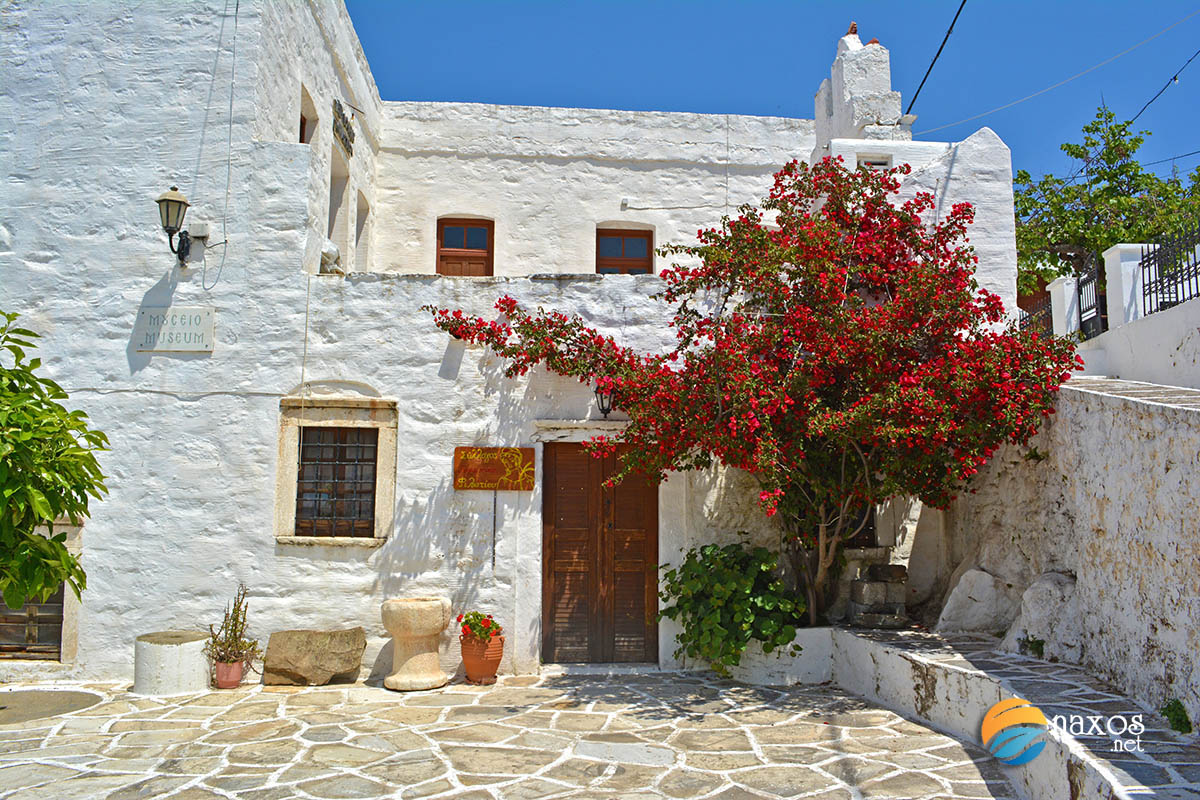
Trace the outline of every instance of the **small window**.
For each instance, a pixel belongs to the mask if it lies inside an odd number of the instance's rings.
[[[375,532],[374,512],[379,429],[360,427],[300,427],[299,464],[296,499],[295,536],[336,536],[373,537]]]
[[[381,546],[394,531],[396,456],[398,416],[394,400],[353,396],[287,396],[280,400],[279,459],[276,475],[275,532],[277,543],[284,545],[327,545],[371,548]]]
[[[6,605],[0,603],[0,658],[62,660],[62,640],[65,594],[62,585],[44,602],[39,598],[29,598],[22,607],[16,610],[9,609]]]
[[[874,170],[885,170],[891,167],[891,156],[859,155],[857,158],[857,166],[860,168],[866,168]]]
[[[437,274],[461,276],[489,276],[493,274],[494,234],[494,223],[489,220],[455,219],[444,219],[438,221],[438,253]]]
[[[653,251],[652,232],[641,230],[613,230],[597,229],[597,248],[596,273],[601,274],[653,274]]]
[[[312,143],[318,120],[318,116],[313,102],[305,87],[301,85],[300,101],[299,132],[299,143]]]

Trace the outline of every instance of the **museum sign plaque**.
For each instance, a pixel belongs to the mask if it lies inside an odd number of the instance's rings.
[[[532,491],[534,487],[534,449],[513,447],[455,447],[453,464],[454,488],[458,490],[501,490]]]
[[[134,332],[135,352],[212,352],[214,348],[214,323],[215,309],[211,307],[147,307],[139,310]]]

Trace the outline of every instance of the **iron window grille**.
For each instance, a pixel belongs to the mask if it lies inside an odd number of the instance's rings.
[[[296,536],[353,537],[374,537],[375,491],[379,433],[377,428],[361,427],[323,427],[307,426],[300,429],[295,531]]]

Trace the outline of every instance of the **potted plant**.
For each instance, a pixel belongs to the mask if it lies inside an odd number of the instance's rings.
[[[466,680],[474,684],[495,684],[497,671],[503,654],[504,640],[501,626],[493,620],[492,615],[486,615],[478,611],[469,611],[458,615],[457,621],[461,626],[460,645]]]
[[[247,589],[244,584],[239,584],[232,607],[226,607],[223,621],[218,629],[209,626],[210,637],[204,648],[205,653],[213,663],[216,688],[227,689],[236,688],[241,682],[247,665],[260,656],[258,640],[246,638]]]

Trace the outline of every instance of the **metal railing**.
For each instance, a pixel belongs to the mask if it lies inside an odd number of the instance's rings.
[[[1050,296],[1046,295],[1035,303],[1029,310],[1019,308],[1018,321],[1020,330],[1030,330],[1042,333],[1048,336],[1053,334],[1053,322],[1051,308]]]
[[[1091,258],[1085,271],[1077,281],[1077,285],[1079,317],[1079,328],[1082,339],[1087,340],[1099,335],[1107,329],[1107,318],[1106,297],[1098,292],[1099,266],[1095,258]]]
[[[1155,245],[1143,245],[1140,264],[1143,298],[1143,314],[1149,314],[1170,308],[1200,295],[1200,221],[1192,229],[1176,236],[1165,238]]]

